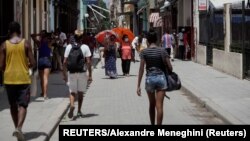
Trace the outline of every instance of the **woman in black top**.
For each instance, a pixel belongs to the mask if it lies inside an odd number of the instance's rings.
[[[155,123],[155,107],[157,111],[157,125],[161,125],[162,124],[163,116],[163,104],[165,93],[166,88],[167,90],[167,83],[165,75],[165,70],[166,66],[163,61],[163,57],[166,60],[169,72],[172,72],[172,66],[169,59],[170,58],[166,51],[156,45],[157,39],[157,33],[153,31],[150,31],[147,36],[147,39],[150,45],[149,48],[145,49],[141,52],[141,60],[138,79],[138,85],[137,92],[138,96],[141,96],[141,82],[144,72],[144,68],[146,64],[146,72],[147,70],[146,79],[146,89],[148,96],[150,104],[149,108],[149,112],[151,123],[153,126]]]

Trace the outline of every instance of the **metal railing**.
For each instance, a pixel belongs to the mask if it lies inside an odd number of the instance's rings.
[[[212,43],[213,48],[221,50],[225,50],[225,48],[224,43]]]

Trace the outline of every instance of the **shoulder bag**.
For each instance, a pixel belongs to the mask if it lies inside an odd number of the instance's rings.
[[[170,66],[169,68],[167,61],[166,63],[166,59],[163,54],[163,52],[162,50],[161,57],[162,55],[162,60],[165,65],[166,69],[165,70],[165,75],[166,77],[168,89],[167,87],[166,91],[172,91],[181,89],[181,81],[178,75],[179,74],[177,74],[174,72],[170,72],[169,70]]]

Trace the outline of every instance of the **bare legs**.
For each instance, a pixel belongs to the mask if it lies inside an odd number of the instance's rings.
[[[21,106],[17,107],[19,106],[16,104],[12,104],[10,108],[11,115],[14,123],[15,127],[16,128],[21,130],[23,126],[23,124],[25,120],[27,112],[27,108],[25,108]]]
[[[74,104],[76,96],[76,94],[75,93],[71,93],[69,99],[70,97],[70,110],[68,116],[70,118],[74,117],[73,116],[74,108],[75,110]],[[78,113],[81,113],[81,111],[83,100],[83,92],[78,92]]]
[[[149,113],[150,117],[151,125],[155,125],[155,108],[157,112],[157,125],[161,125],[162,124],[163,116],[163,106],[165,91],[157,91],[156,95],[156,97],[154,93],[148,93],[149,103]]]
[[[48,89],[48,78],[50,73],[50,69],[48,68],[43,69],[45,70],[40,70],[39,73],[41,82],[40,85],[41,83],[42,95],[45,99],[46,98],[49,96],[47,95]]]

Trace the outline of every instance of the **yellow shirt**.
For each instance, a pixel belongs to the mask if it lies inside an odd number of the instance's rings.
[[[22,40],[21,42],[17,44],[13,44],[8,41],[6,41],[6,65],[4,73],[4,84],[15,85],[30,84],[31,82],[31,80],[29,74],[28,60],[25,51],[25,40]]]

